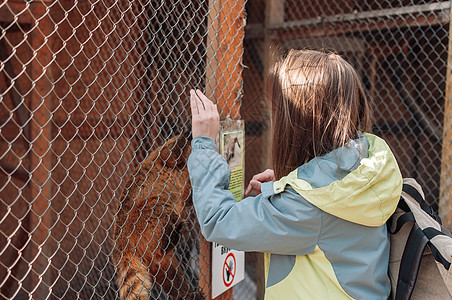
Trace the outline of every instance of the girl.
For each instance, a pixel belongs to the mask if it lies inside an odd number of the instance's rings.
[[[291,50],[285,58],[275,64],[268,80],[272,109],[273,142],[272,155],[274,171],[268,170],[253,177],[246,191],[256,190],[259,194],[237,202],[228,190],[230,171],[223,157],[217,153],[214,140],[219,130],[219,118],[216,106],[199,91],[191,91],[192,128],[193,140],[188,165],[193,192],[193,201],[202,232],[206,239],[237,250],[265,252],[266,299],[387,299],[391,290],[388,276],[389,242],[385,222],[396,208],[402,190],[402,177],[395,159],[388,146],[381,138],[362,132],[371,128],[369,105],[357,74],[349,64],[336,54],[302,50]]]

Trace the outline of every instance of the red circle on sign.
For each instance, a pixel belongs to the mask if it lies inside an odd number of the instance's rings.
[[[223,281],[226,287],[232,286],[231,285],[234,280],[236,267],[236,261],[234,256],[233,253],[230,253],[226,258],[224,263],[223,270]],[[229,265],[227,264],[228,260],[231,256],[233,261],[233,266],[232,271]],[[229,278],[225,278],[225,274],[226,272],[227,274],[228,270],[231,277],[231,279],[228,283],[227,279]]]

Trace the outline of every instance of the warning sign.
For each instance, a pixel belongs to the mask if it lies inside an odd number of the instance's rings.
[[[216,243],[213,243],[212,252],[212,297],[214,298],[221,294],[234,285],[244,279],[244,252],[230,249]]]
[[[230,287],[232,283],[234,280],[236,269],[236,262],[235,257],[233,253],[229,253],[224,263],[223,281],[226,287]]]

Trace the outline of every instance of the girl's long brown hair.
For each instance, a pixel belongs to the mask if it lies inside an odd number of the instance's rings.
[[[371,120],[369,104],[359,78],[352,66],[337,54],[308,50],[290,50],[288,55],[275,64],[269,75],[268,80],[269,95],[271,99],[273,135],[272,156],[275,175],[278,179],[317,156],[323,155],[346,144],[349,140],[356,137],[358,131],[369,131],[371,127]]]

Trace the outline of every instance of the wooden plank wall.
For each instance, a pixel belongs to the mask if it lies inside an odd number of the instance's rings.
[[[7,217],[23,235],[29,234],[30,240],[24,239],[13,247],[3,240],[0,248],[7,248],[6,254],[17,253],[20,248],[24,254],[11,270],[23,284],[23,290],[16,296],[25,297],[27,291],[30,297],[43,299],[53,292],[53,296],[74,298],[78,295],[92,296],[97,280],[112,280],[112,270],[104,270],[112,247],[109,239],[119,188],[132,167],[136,148],[134,137],[138,124],[134,123],[134,113],[144,98],[144,88],[139,80],[143,75],[140,50],[144,49],[143,22],[138,22],[144,8],[138,3],[129,5],[124,2],[104,1],[94,6],[84,2],[74,9],[72,1],[61,1],[56,5],[33,3],[30,8],[20,8],[21,3],[11,1],[7,5],[17,12],[19,22],[7,32],[9,51],[15,51],[13,61],[16,73],[23,72],[20,88],[27,114],[26,131],[9,131],[19,139],[13,142],[13,150],[8,150],[7,141],[0,142],[3,157],[24,169],[31,177],[27,185],[20,190],[16,201],[8,203],[14,213]],[[10,296],[18,289],[17,281],[10,279],[2,289],[3,295]],[[9,180],[7,189],[2,191],[2,198],[10,190],[17,195],[17,179]],[[8,95],[5,100],[11,112],[15,108]],[[3,20],[11,19],[3,10]],[[4,267],[0,272],[3,278],[7,271]],[[13,128],[17,122],[10,122],[6,125]],[[8,177],[2,176],[0,180],[8,183]],[[108,290],[106,285],[95,290]],[[3,222],[1,230],[8,233],[5,229]],[[28,37],[30,42],[23,43]],[[28,207],[27,213],[21,212]]]
[[[147,24],[151,14],[169,15],[163,10],[157,12],[150,10],[148,1],[102,1],[95,4],[63,0],[31,3],[12,1],[0,7],[0,23],[8,27],[2,61],[11,55],[8,76],[0,76],[0,92],[3,96],[0,112],[1,137],[0,142],[0,212],[0,246],[1,252],[0,280],[10,277],[0,289],[4,297],[45,298],[50,295],[67,298],[114,297],[114,270],[108,260],[114,240],[110,238],[117,202],[130,172],[149,152],[163,143],[169,134],[189,129],[188,89],[206,85],[206,91],[219,105],[222,118],[239,118],[242,81],[242,66],[244,14],[244,1],[212,0],[208,30],[204,21],[208,7],[193,5],[192,1],[153,1],[152,6],[171,8],[172,13],[182,12],[188,17],[179,24],[170,19],[160,33],[174,31],[180,47],[176,47],[168,34],[165,40],[151,33],[158,24]],[[195,32],[187,42],[183,31],[187,28]],[[205,253],[205,269],[210,265],[209,254]],[[219,298],[231,299],[232,291]],[[19,294],[13,295],[19,288],[19,280],[23,286]],[[207,56],[204,48],[207,43],[209,48]],[[164,53],[173,55],[169,60]],[[181,127],[172,131],[175,124]],[[211,283],[207,276],[205,284]]]

